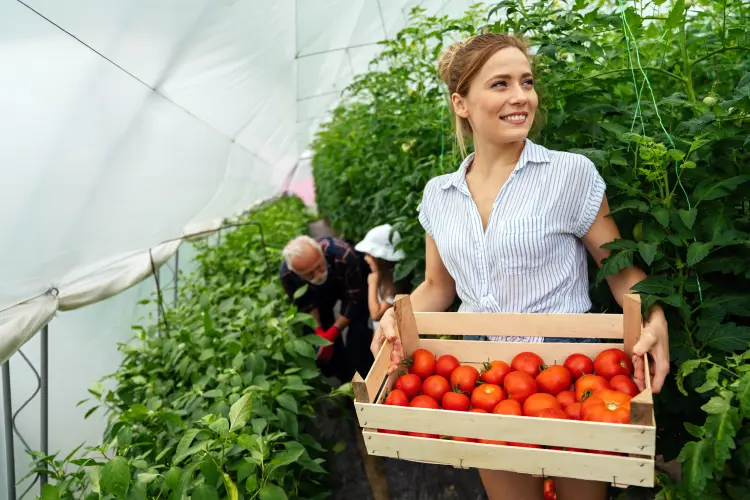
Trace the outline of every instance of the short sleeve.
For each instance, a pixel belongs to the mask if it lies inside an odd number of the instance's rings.
[[[576,210],[577,218],[573,231],[576,237],[581,238],[589,231],[601,207],[606,188],[605,182],[593,163],[587,158],[582,158],[581,172],[580,175],[575,176],[578,180],[578,189],[572,190],[579,194]]]
[[[418,214],[418,219],[420,223],[429,236],[434,239],[433,230],[430,219],[430,207],[433,205],[432,200],[433,196],[431,196],[432,188],[432,181],[429,181],[425,187],[423,192],[423,196],[421,201],[417,208]]]

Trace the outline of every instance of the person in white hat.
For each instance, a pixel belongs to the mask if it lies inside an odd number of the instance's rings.
[[[393,304],[396,295],[400,293],[408,293],[408,283],[394,281],[394,268],[396,263],[404,258],[404,251],[396,248],[400,240],[400,235],[388,224],[383,224],[371,229],[366,235],[364,239],[355,246],[355,250],[364,254],[366,260],[372,272],[368,275],[368,305],[373,325],[373,330],[377,329],[379,321],[383,315]]]

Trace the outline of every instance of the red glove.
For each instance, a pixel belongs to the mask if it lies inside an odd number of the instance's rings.
[[[330,330],[325,331],[320,327],[316,329],[315,334],[333,343],[340,334],[340,331],[335,325],[328,329]],[[326,361],[330,360],[333,354],[334,350],[334,345],[321,346],[316,357],[321,360]]]

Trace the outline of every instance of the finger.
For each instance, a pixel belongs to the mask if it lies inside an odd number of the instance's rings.
[[[655,356],[655,364],[653,372],[652,385],[652,392],[657,395],[662,389],[666,378],[670,369],[668,356],[661,355],[659,356]]]
[[[634,381],[640,392],[641,391],[645,390],[646,386],[645,379],[645,375],[644,358],[634,355],[632,360],[634,367]]]
[[[644,356],[648,352],[653,348],[656,343],[656,338],[647,326],[643,331],[640,339],[633,348],[633,354],[640,357]]]

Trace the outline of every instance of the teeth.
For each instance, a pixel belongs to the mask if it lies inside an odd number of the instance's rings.
[[[524,115],[513,115],[511,116],[510,116],[502,118],[503,120],[508,121],[521,121],[526,119],[526,116]]]

